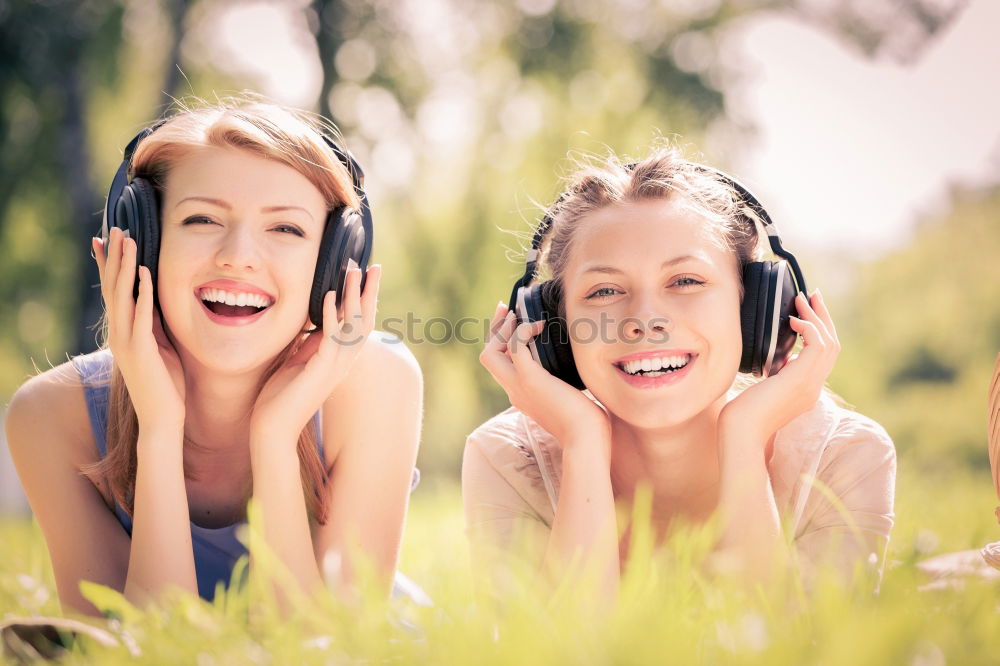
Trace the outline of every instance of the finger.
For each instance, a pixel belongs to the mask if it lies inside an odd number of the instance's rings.
[[[497,331],[490,339],[487,343],[487,348],[495,349],[501,351],[507,349],[508,343],[517,325],[514,313],[508,312]]]
[[[175,351],[172,344],[166,334],[162,322],[161,315],[155,308],[151,308],[151,328],[154,339],[159,347]]]
[[[825,301],[818,287],[813,293],[811,300],[812,307],[826,326],[826,328],[830,335],[831,339],[839,344],[839,338],[837,334],[833,319],[825,303]]]
[[[822,351],[825,347],[825,342],[818,328],[813,322],[797,317],[792,316],[789,320],[790,326],[798,333],[802,336],[804,344],[801,354],[807,354],[811,351]]]
[[[510,358],[506,355],[506,351],[487,346],[481,353],[479,357],[480,362],[503,389],[512,401],[517,384],[517,372]]]
[[[122,254],[117,278],[113,286],[114,292],[114,305],[116,326],[121,334],[128,335],[131,330],[135,313],[135,302],[132,296],[136,277],[136,254],[137,248],[134,240],[124,239]]]
[[[150,273],[148,267],[139,266],[139,294],[135,309],[134,324],[133,322],[132,333],[133,337],[148,335],[152,332],[152,303],[153,299]]]
[[[341,326],[348,333],[354,333],[360,328],[361,322],[360,289],[361,273],[355,262],[351,260],[345,281],[342,303],[343,315]]]
[[[509,348],[512,361],[519,372],[535,372],[541,366],[533,359],[528,343],[544,329],[544,320],[535,322],[526,322],[518,325],[510,341]]]
[[[107,250],[107,256],[105,260],[104,281],[102,284],[102,289],[107,309],[111,310],[114,300],[114,287],[119,271],[121,260],[121,246],[122,234],[120,229],[116,227],[111,229],[108,240],[109,246]]]
[[[382,269],[381,265],[375,265],[367,268],[364,290],[361,296],[361,305],[362,327],[366,333],[370,332],[374,327],[377,310],[377,301],[380,285],[382,273]]]
[[[103,285],[106,258],[105,257],[104,244],[102,239],[98,237],[94,237],[92,240],[92,254],[97,264],[100,278]]]
[[[342,328],[342,324],[338,321],[337,308],[337,291],[331,290],[325,294],[323,304],[323,325],[321,335],[322,340],[328,339],[337,344],[341,344],[343,339]]]
[[[508,309],[501,300],[497,305],[495,312],[489,326],[489,337],[492,338],[496,333],[504,322],[508,311]]]
[[[816,312],[812,308],[807,297],[804,293],[799,292],[796,297],[796,307],[800,318],[813,324],[819,333],[826,340],[830,339],[830,335],[824,323]]]

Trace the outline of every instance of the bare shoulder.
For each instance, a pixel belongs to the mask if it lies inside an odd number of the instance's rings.
[[[421,370],[416,358],[404,342],[398,337],[390,333],[379,331],[373,331],[366,342],[359,360],[364,365],[370,364],[374,368],[393,371],[417,377],[421,377]]]
[[[380,331],[373,331],[367,339],[350,372],[344,383],[346,387],[351,387],[355,390],[377,390],[381,394],[403,391],[408,392],[419,391],[422,385],[422,372],[415,356],[401,339],[391,334]]]
[[[341,455],[343,442],[370,442],[365,446],[371,453],[387,446],[398,452],[401,441],[415,454],[419,440],[419,433],[423,409],[423,382],[420,368],[414,356],[402,341],[390,335],[376,331],[370,335],[348,374],[325,402],[322,409],[324,449],[327,463],[331,463]]]
[[[6,423],[9,446],[13,449],[31,448],[34,454],[51,460],[51,456],[59,455],[77,465],[93,462],[98,455],[90,426],[90,420],[84,395],[84,388],[78,373],[72,362],[68,361],[30,378],[16,391],[7,408]]]

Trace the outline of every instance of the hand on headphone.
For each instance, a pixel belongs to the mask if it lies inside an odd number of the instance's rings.
[[[185,386],[180,358],[164,332],[159,312],[153,307],[153,286],[150,271],[145,265],[138,269],[139,280],[138,300],[132,299],[136,276],[137,248],[135,240],[126,237],[120,228],[113,228],[109,235],[109,244],[106,251],[100,238],[92,239],[93,254],[98,265],[108,325],[108,344],[125,380],[141,429],[164,427],[183,427],[185,412]]]
[[[802,337],[804,345],[800,353],[792,357],[779,372],[766,378],[744,390],[724,407],[720,416],[720,425],[732,426],[733,431],[748,434],[749,438],[766,439],[793,419],[811,409],[819,398],[825,382],[832,370],[841,348],[832,318],[819,291],[815,290],[809,300],[801,291],[796,297],[795,304],[799,317],[790,317],[791,328]]]
[[[256,400],[251,417],[251,431],[262,429],[268,433],[284,433],[294,435],[287,440],[295,442],[299,433],[347,375],[374,327],[381,269],[378,265],[367,268],[364,290],[361,294],[362,270],[352,261],[345,280],[342,302],[342,317],[338,317],[336,291],[327,291],[323,303],[323,330],[313,332],[267,382]]]
[[[524,413],[555,437],[563,446],[579,437],[602,440],[610,447],[610,422],[605,411],[580,390],[555,377],[543,368],[532,356],[528,346],[530,340],[541,332],[544,321],[517,325],[515,314],[499,303],[490,327],[491,335],[479,357],[482,364],[506,392],[512,405]]]

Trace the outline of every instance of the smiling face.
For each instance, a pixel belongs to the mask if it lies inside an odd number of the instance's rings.
[[[203,147],[192,150],[173,165],[165,180],[161,211],[161,242],[157,291],[163,314],[185,366],[191,360],[220,373],[231,374],[255,370],[267,365],[307,324],[308,302],[326,215],[324,196],[306,177],[288,165],[237,148]]]
[[[652,429],[678,426],[701,413],[726,393],[737,374],[742,347],[740,327],[740,281],[735,253],[725,248],[712,224],[689,206],[683,197],[675,196],[606,206],[581,217],[573,237],[563,277],[562,294],[576,366],[583,380],[597,399],[616,417],[635,427]]]

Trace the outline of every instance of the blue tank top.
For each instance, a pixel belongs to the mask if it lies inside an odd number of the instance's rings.
[[[218,528],[205,528],[190,522],[194,558],[199,596],[208,600],[213,600],[218,582],[228,588],[235,562],[248,551],[237,537],[237,532],[247,521],[242,521],[235,524]],[[74,357],[72,361],[83,382],[85,398],[92,429],[100,457],[106,456],[106,438],[108,403],[112,357],[110,350],[101,350],[90,354]],[[131,537],[132,520],[116,501],[114,507],[118,521]],[[412,594],[405,586],[413,584],[397,573],[394,593]],[[318,413],[313,419],[317,426],[317,444],[321,461],[323,457],[323,446]],[[411,492],[419,481],[419,471],[414,469],[411,485]]]

